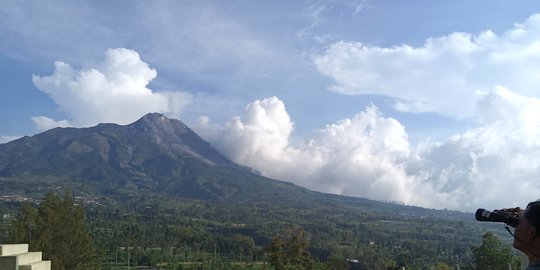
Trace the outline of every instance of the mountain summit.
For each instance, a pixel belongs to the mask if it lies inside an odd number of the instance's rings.
[[[214,149],[206,142],[179,120],[174,119],[170,119],[159,113],[149,113],[137,121],[127,126],[129,134],[133,135],[138,134],[142,137],[149,136],[147,139],[159,146],[168,148],[172,153],[177,155],[188,154],[212,165],[230,165],[230,161],[224,157]]]
[[[88,128],[56,128],[30,137],[26,137],[0,145],[0,183],[4,188],[4,192],[20,191],[23,185],[32,185],[32,191],[60,187],[67,187],[95,194],[144,195],[149,193],[201,199],[212,199],[223,200],[231,198],[246,199],[275,194],[306,194],[311,192],[292,184],[261,177],[250,170],[228,160],[179,120],[170,119],[159,113],[150,113],[130,125],[102,124]]]

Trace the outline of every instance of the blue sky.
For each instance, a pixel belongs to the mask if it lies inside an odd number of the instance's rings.
[[[476,207],[504,207],[538,199],[540,168],[539,150],[540,120],[537,107],[540,89],[540,3],[533,1],[443,1],[116,1],[0,1],[0,143],[58,126],[91,126],[101,122],[128,124],[148,112],[160,112],[183,121],[234,161],[255,168],[267,176],[285,180],[320,191],[385,200],[395,200],[428,207],[470,210]],[[509,188],[522,195],[518,198],[506,195]]]

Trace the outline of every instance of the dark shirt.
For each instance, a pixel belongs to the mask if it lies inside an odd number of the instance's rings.
[[[528,266],[525,270],[540,270],[540,264],[535,264],[537,265]]]

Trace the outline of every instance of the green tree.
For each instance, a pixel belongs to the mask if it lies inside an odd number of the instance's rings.
[[[25,203],[19,208],[19,212],[15,221],[11,224],[10,233],[10,237],[12,242],[21,243],[27,243],[31,246],[34,244],[35,236],[36,219],[38,214],[38,210],[30,204]]]
[[[76,205],[73,196],[66,192],[63,197],[50,193],[46,194],[45,197],[37,209],[29,205],[23,205],[19,211],[20,213],[17,219],[12,225],[10,231],[11,240],[15,243],[29,243],[31,250],[42,251],[45,259],[52,261],[52,270],[61,270],[99,269],[100,257],[100,253],[95,249],[86,227],[85,217],[83,208]]]
[[[513,269],[520,269],[520,262],[519,258],[513,255],[512,250],[508,245],[503,245],[493,233],[488,232],[483,235],[482,244],[479,246],[475,246],[471,247],[473,257],[474,267],[475,269],[484,270],[507,270],[510,263]]]
[[[309,243],[302,228],[300,227],[296,227],[290,231],[288,235],[275,237],[272,241],[270,246],[267,250],[269,257],[268,263],[273,269],[278,270],[315,269],[314,268],[316,264],[313,258],[307,249]]]
[[[451,269],[446,263],[442,262],[437,262],[435,265],[435,270],[451,270]]]
[[[330,255],[326,264],[326,268],[329,270],[347,270],[348,268],[348,264],[346,260],[344,258],[336,256],[337,255]]]

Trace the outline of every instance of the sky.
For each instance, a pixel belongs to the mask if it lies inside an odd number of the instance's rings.
[[[26,1],[0,0],[0,143],[7,143],[23,136],[31,136],[55,127],[90,127],[104,122],[126,125],[151,112],[157,112],[182,121],[231,160],[254,169],[264,175],[318,191],[433,208],[473,211],[477,208],[496,209],[524,205],[540,197],[540,1],[465,0],[443,1],[418,0],[402,1],[369,0],[251,1]]]

